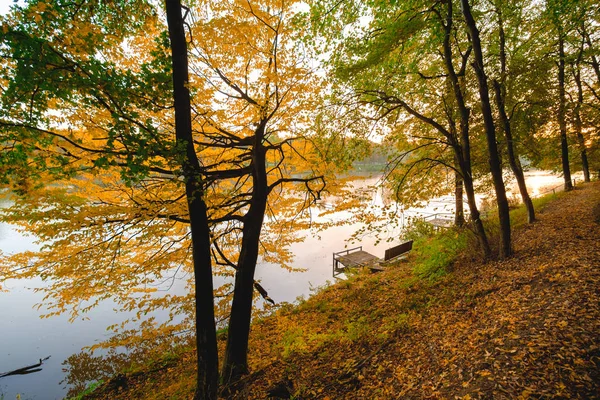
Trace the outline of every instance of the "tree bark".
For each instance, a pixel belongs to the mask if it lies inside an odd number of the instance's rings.
[[[473,66],[478,79],[480,100],[488,146],[490,171],[493,179],[496,196],[500,226],[501,239],[500,246],[500,258],[506,258],[512,254],[511,239],[510,220],[508,202],[505,187],[502,176],[502,170],[496,140],[495,126],[491,108],[487,78],[484,69],[483,56],[479,34],[475,21],[473,18],[468,0],[461,0],[462,10],[470,35],[470,40],[472,45],[475,58]]]
[[[258,258],[260,236],[265,214],[268,195],[268,187],[266,165],[266,150],[262,143],[264,138],[267,120],[265,118],[259,125],[255,132],[255,142],[253,146],[252,167],[253,188],[250,206],[244,218],[243,237],[234,286],[234,294],[229,323],[228,336],[222,374],[222,380],[225,385],[234,385],[243,375],[248,373],[247,356],[253,298],[254,280],[254,275]]]
[[[597,59],[595,55],[595,50],[592,43],[591,38],[584,25],[582,30],[582,34],[590,52],[590,61],[591,63],[597,79],[598,84],[600,84],[600,64]]]
[[[527,210],[529,223],[533,223],[535,220],[535,212],[533,203],[528,193],[522,168],[518,157],[515,153],[512,132],[509,120],[505,110],[504,98],[501,87],[499,82],[495,80],[494,85],[496,101],[500,118],[507,144],[507,150],[510,167],[516,179],[523,202]]]
[[[558,121],[560,130],[561,148],[561,156],[564,180],[564,190],[569,191],[573,189],[570,170],[569,161],[565,108],[566,101],[565,96],[565,64],[564,39],[562,29],[558,28],[559,40],[558,44],[559,48],[558,78],[559,92]]]
[[[581,70],[580,65],[582,60],[584,47],[583,39],[575,66],[574,77],[577,88],[577,100],[573,111],[574,117],[574,127],[580,152],[583,173],[585,182],[590,182],[590,178],[589,165],[587,157],[587,152],[585,144],[585,139],[582,132],[581,107],[583,104],[583,92],[581,76]]]
[[[187,46],[184,28],[184,21],[181,13],[182,8],[179,0],[166,0],[166,12],[172,56],[176,141],[179,147],[185,150],[182,166],[185,182],[186,195],[190,217],[190,224],[195,285],[194,293],[195,299],[196,338],[197,354],[197,385],[194,400],[216,399],[218,386],[218,358],[216,334],[210,244],[210,236],[206,203],[203,199],[203,181],[201,167],[193,143],[191,116],[191,101],[188,86],[188,65]]]
[[[470,109],[466,106],[458,75],[454,69],[451,43],[451,39],[453,20],[453,1],[447,1],[447,11],[446,22],[444,25],[445,32],[443,44],[444,50],[443,50],[445,66],[451,83],[454,95],[460,114],[460,124],[459,145],[455,146],[454,150],[461,173],[470,213],[470,219],[483,251],[486,259],[491,256],[491,251],[487,237],[476,202],[472,174],[470,145],[469,130]]]
[[[510,121],[506,112],[505,102],[506,100],[506,83],[507,69],[505,37],[504,25],[501,10],[497,7],[499,31],[499,54],[501,69],[500,77],[501,81],[494,80],[493,84],[494,86],[496,103],[498,110],[500,122],[506,139],[507,151],[510,166],[517,183],[523,203],[527,210],[529,223],[535,222],[535,212],[533,203],[528,193],[522,168],[518,155],[515,148]]]
[[[455,170],[454,172],[455,190],[455,216],[454,223],[456,227],[461,227],[465,224],[464,213],[463,186],[463,181],[461,173]],[[455,154],[455,168],[460,169],[458,158]]]

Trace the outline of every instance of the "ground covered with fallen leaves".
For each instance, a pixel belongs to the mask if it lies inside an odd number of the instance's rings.
[[[250,349],[251,374],[226,398],[365,399],[576,398],[585,399],[600,398],[600,182],[578,186],[573,192],[562,194],[538,211],[538,222],[515,229],[513,234],[514,256],[507,260],[484,263],[468,254],[458,260],[447,275],[434,281],[413,277],[409,260],[381,273],[360,275],[325,289],[300,304],[284,306],[273,315],[253,323]],[[139,371],[119,376],[95,393],[94,398],[129,399],[192,398],[194,354],[189,352],[154,368],[152,372]]]

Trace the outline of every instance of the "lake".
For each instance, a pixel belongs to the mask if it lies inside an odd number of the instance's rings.
[[[28,399],[47,400],[62,399],[68,390],[59,383],[64,377],[62,362],[85,347],[107,338],[106,326],[126,320],[127,315],[114,313],[112,302],[105,302],[85,315],[89,320],[77,320],[70,324],[66,315],[40,320],[43,309],[38,311],[34,306],[42,300],[42,294],[32,291],[46,284],[39,279],[6,282],[7,292],[0,292],[1,328],[0,343],[0,373],[37,363],[40,358],[51,356],[44,364],[41,371],[31,374],[0,378],[0,400],[14,400],[19,394],[23,400]],[[333,227],[319,233],[319,237],[308,234],[304,242],[292,244],[291,249],[295,257],[292,267],[305,268],[306,272],[290,272],[272,264],[262,263],[257,266],[257,277],[273,299],[277,302],[294,302],[298,296],[309,296],[313,289],[327,284],[332,280],[332,253],[356,246],[345,242],[360,226],[356,224]],[[34,238],[22,235],[9,225],[0,223],[0,252],[14,253],[38,248]],[[546,172],[533,171],[527,173],[527,183],[533,196],[562,183],[562,178]],[[373,235],[363,236],[360,243],[365,250],[381,257],[385,249],[401,242],[400,232],[396,227],[382,234],[392,241],[375,245],[377,238]],[[407,216],[437,212],[452,212],[452,201],[450,197],[433,200],[427,207],[405,211]],[[381,205],[381,193],[374,191],[372,202],[373,206]],[[361,186],[374,185],[378,178],[362,179]],[[348,214],[338,213],[327,218],[346,219]],[[171,291],[184,291],[184,284],[176,284]],[[0,207],[9,204],[0,202]]]

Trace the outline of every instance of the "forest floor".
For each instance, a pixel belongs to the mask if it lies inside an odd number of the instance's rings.
[[[249,356],[252,373],[242,383],[239,390],[225,398],[364,399],[429,399],[600,398],[600,181],[577,187],[573,192],[561,194],[538,210],[538,220],[531,225],[523,224],[513,232],[514,256],[504,261],[483,262],[466,251],[454,264],[447,274],[434,280],[415,277],[409,260],[378,274],[361,274],[326,288],[300,304],[284,306],[272,315],[253,323]],[[188,350],[149,372],[143,370],[119,376],[103,385],[89,398],[132,399],[190,399],[194,386],[194,353]]]

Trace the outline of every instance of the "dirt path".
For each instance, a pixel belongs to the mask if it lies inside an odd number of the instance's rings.
[[[399,398],[450,397],[458,396],[493,398],[539,398],[554,397],[599,398],[600,377],[600,226],[595,212],[600,206],[600,184],[594,183],[551,203],[539,215],[539,221],[516,233],[514,242],[515,255],[511,260],[474,267],[469,265],[458,268],[450,282],[443,289],[447,292],[419,323],[415,333],[408,341],[401,340],[363,375],[378,376],[377,369],[383,364],[392,369],[380,378]],[[366,391],[358,390],[355,398],[369,398],[368,385]]]
[[[600,211],[600,183],[595,183],[581,187],[548,204],[535,224],[520,229],[514,236],[515,256],[506,261],[483,264],[463,263],[446,279],[431,287],[394,288],[395,275],[381,276],[381,281],[368,286],[366,290],[378,302],[361,313],[379,313],[381,320],[389,320],[393,315],[407,316],[408,327],[385,342],[358,341],[349,345],[342,343],[322,346],[318,351],[288,358],[285,362],[267,369],[263,377],[253,382],[250,397],[262,398],[278,377],[286,376],[300,398],[363,399],[484,398],[488,399],[541,398],[600,398]],[[360,303],[366,300],[355,293]]]

